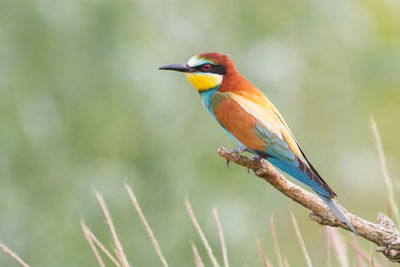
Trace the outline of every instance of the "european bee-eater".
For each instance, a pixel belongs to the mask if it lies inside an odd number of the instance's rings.
[[[304,154],[280,113],[262,92],[240,74],[236,68],[234,63],[228,56],[217,53],[204,53],[193,56],[186,64],[173,64],[160,67],[161,70],[170,70],[184,72],[189,80],[197,90],[205,107],[232,138],[245,150],[267,160],[277,167],[310,187],[327,205],[334,214],[341,220],[357,235],[358,234],[349,221],[333,200],[336,195],[318,173]]]

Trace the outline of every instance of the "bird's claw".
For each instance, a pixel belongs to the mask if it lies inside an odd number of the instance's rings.
[[[256,155],[251,158],[253,160],[259,160],[262,158],[260,156]],[[249,174],[250,167],[249,168],[248,166],[247,171]]]
[[[241,148],[232,149],[231,152],[240,153],[247,151],[248,150],[244,147],[239,147]]]
[[[246,151],[248,150],[244,147],[239,147],[241,148],[232,149],[231,152],[237,153],[241,153]],[[227,159],[226,161],[226,165],[229,170],[230,163],[230,160]]]

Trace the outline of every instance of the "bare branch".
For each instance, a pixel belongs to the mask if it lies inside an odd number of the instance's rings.
[[[267,161],[263,159],[251,159],[236,152],[228,150],[221,146],[218,150],[218,154],[222,157],[254,171],[255,175],[265,180],[286,196],[299,204],[312,211],[310,215],[310,219],[322,225],[327,225],[335,227],[340,227],[347,230],[350,230],[345,223],[339,220],[335,216],[317,195],[305,190],[289,181]],[[382,253],[393,262],[400,262],[400,233],[396,226],[390,218],[379,212],[377,225],[350,213],[338,204],[358,233],[364,238],[374,243],[378,246],[377,251]]]

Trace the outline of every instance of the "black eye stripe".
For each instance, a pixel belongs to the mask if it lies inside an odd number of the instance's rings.
[[[212,71],[211,72],[213,73],[225,75],[226,73],[226,67],[221,65],[214,65],[216,66],[212,67]]]
[[[226,74],[226,67],[221,65],[215,65],[207,63],[194,67],[194,68],[202,72],[212,73],[224,75]],[[211,67],[208,71],[204,71],[202,68],[202,67],[207,64],[211,66]]]

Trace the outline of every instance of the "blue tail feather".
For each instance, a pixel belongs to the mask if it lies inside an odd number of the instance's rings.
[[[297,162],[288,162],[282,161],[273,157],[267,157],[267,160],[277,167],[295,178],[305,184],[311,187],[317,194],[327,196],[325,197],[330,197],[331,193],[319,182],[315,180],[310,179],[308,174],[304,173],[304,172],[299,166]],[[263,156],[262,152],[257,151],[257,154]]]
[[[336,204],[332,198],[329,198],[321,194],[317,193],[318,195],[325,203],[334,214],[335,216],[346,224],[356,236],[359,236],[358,232],[356,231],[345,215],[341,210]]]

